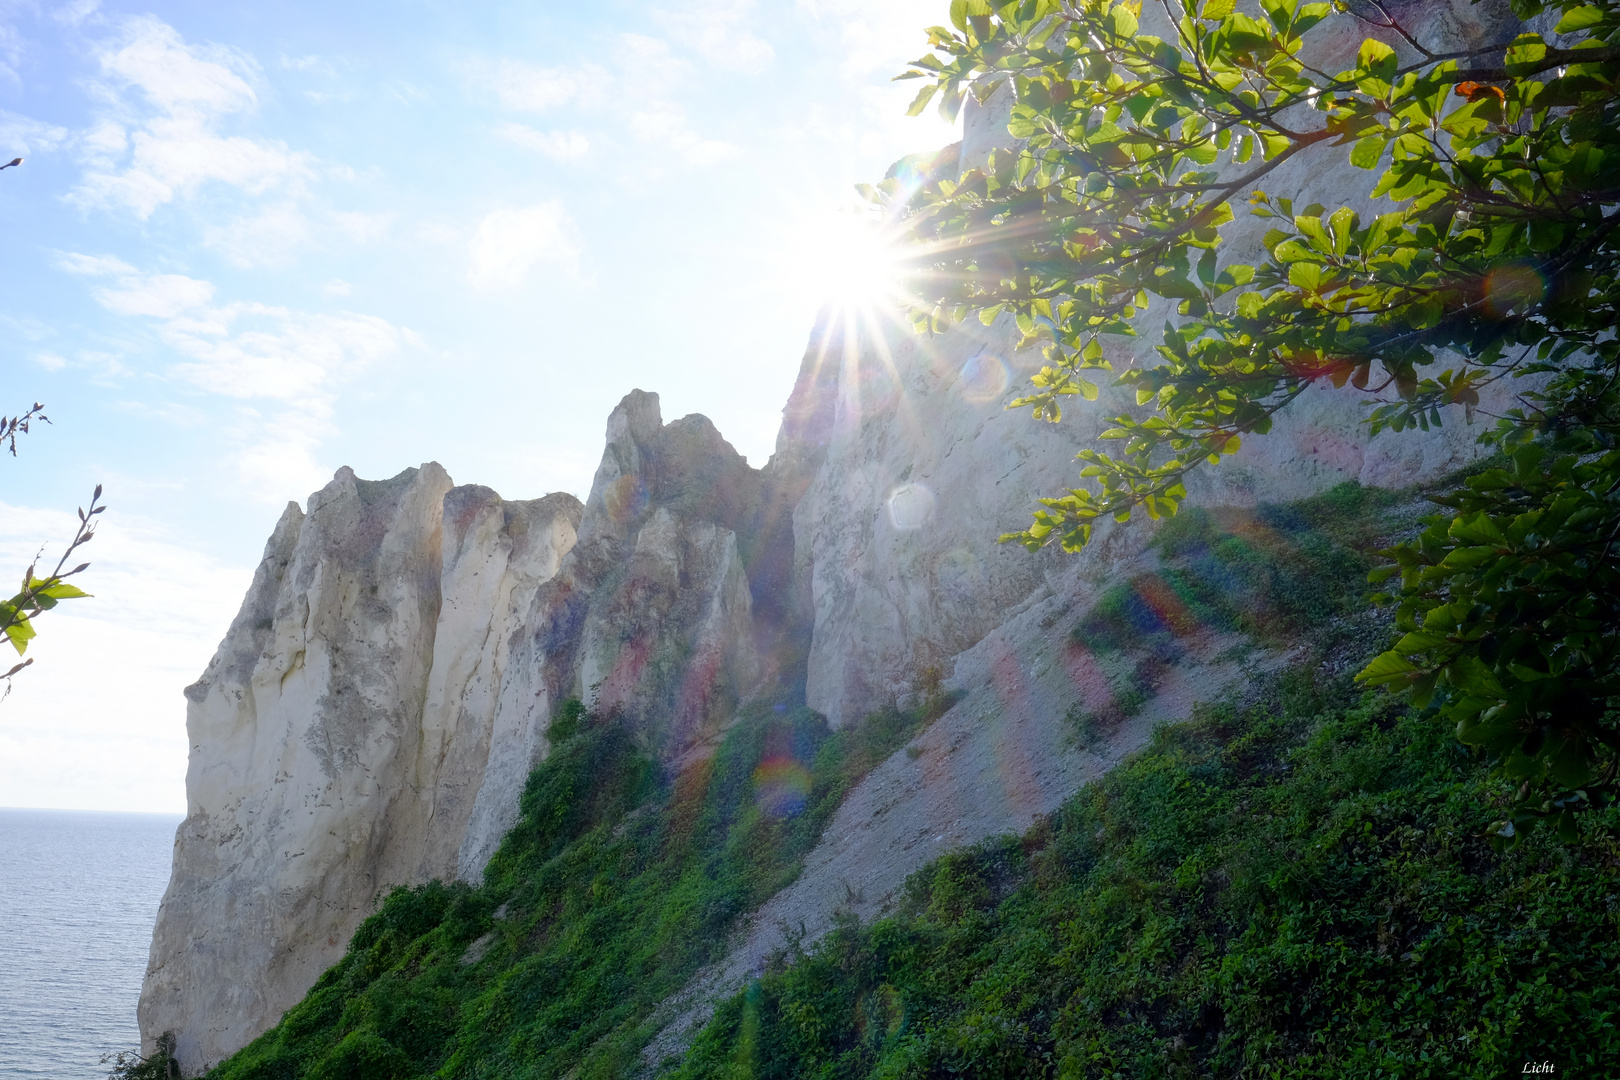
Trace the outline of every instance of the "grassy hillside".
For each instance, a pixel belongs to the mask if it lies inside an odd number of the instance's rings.
[[[1028,833],[944,857],[914,876],[898,912],[872,926],[847,922],[806,955],[780,957],[766,976],[720,1008],[684,1061],[664,1063],[678,1077],[1123,1076],[1496,1076],[1545,1058],[1572,1075],[1619,1075],[1620,956],[1620,820],[1609,810],[1570,848],[1543,834],[1501,856],[1480,839],[1497,794],[1447,729],[1351,688],[1347,672],[1382,640],[1376,622],[1358,614],[1370,549],[1408,516],[1400,499],[1347,485],[1312,501],[1248,512],[1186,513],[1158,535],[1164,566],[1114,587],[1076,626],[1052,628],[1120,669],[1123,706],[1203,628],[1240,629],[1263,642],[1309,640],[1314,652],[1295,669],[1157,735],[1148,748]],[[948,703],[937,696],[925,709],[882,712],[839,734],[806,709],[759,705],[744,712],[712,760],[667,777],[621,723],[571,707],[556,722],[556,751],[529,780],[520,819],[478,887],[437,885],[395,892],[359,930],[346,956],[277,1027],[209,1074],[222,1078],[620,1077],[638,1074],[654,1007],[718,955],[735,920],[791,880],[846,790]],[[1070,716],[1088,738],[1118,716]]]
[[[1252,708],[1210,708],[1195,723],[1162,729],[1149,749],[1081,794],[1031,833],[947,856],[914,877],[900,913],[869,927],[848,922],[806,956],[790,958],[722,1007],[676,1075],[686,1080],[713,1077],[1498,1077],[1518,1074],[1524,1062],[1550,1060],[1567,1076],[1620,1076],[1620,887],[1620,823],[1612,811],[1597,817],[1579,844],[1565,848],[1545,830],[1508,855],[1496,855],[1483,840],[1492,793],[1450,731],[1374,697],[1357,701],[1341,682],[1318,686],[1296,673]]]

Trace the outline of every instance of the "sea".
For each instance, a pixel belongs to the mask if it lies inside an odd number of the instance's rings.
[[[173,841],[181,815],[89,812],[0,808],[0,1051],[0,1080],[105,1078],[111,1066],[101,1059],[118,1051],[139,1049],[136,1009],[156,913],[169,876]]]

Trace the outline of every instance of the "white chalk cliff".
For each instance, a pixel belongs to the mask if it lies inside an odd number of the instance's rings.
[[[568,494],[508,502],[484,487],[457,487],[436,463],[372,483],[344,469],[301,510],[291,504],[274,529],[241,610],[201,679],[187,690],[188,816],[180,828],[139,1009],[146,1046],[170,1030],[187,1073],[222,1059],[274,1024],[342,954],[354,929],[388,887],[439,878],[477,880],[516,814],[526,776],[545,755],[551,713],[569,696],[631,717],[667,762],[704,751],[751,695],[798,696],[838,727],[911,692],[935,668],[966,697],[922,740],[920,764],[894,761],[872,775],[866,806],[913,798],[949,819],[907,858],[1025,824],[1096,770],[1072,760],[1051,732],[1066,705],[1090,692],[1047,644],[1058,618],[1073,618],[1118,573],[1140,564],[1149,530],[1139,524],[1107,531],[1082,558],[995,543],[996,535],[1024,524],[1035,499],[1073,484],[1075,453],[1124,402],[1104,400],[1053,426],[1005,409],[1038,360],[1015,352],[1007,325],[969,326],[932,339],[826,319],[814,332],[769,465],[754,470],[701,415],[663,423],[656,395],[632,390],[607,421],[607,445],[584,507]],[[1252,440],[1234,462],[1199,480],[1195,501],[1242,504],[1299,497],[1348,479],[1401,486],[1457,468],[1475,456],[1474,431],[1457,422],[1427,433],[1369,438],[1350,396],[1309,391],[1266,438]],[[952,747],[1005,736],[1040,765],[1016,798],[984,798],[990,766],[947,767]],[[833,894],[814,868],[871,866],[900,841],[867,839],[843,814],[793,895]],[[974,162],[1003,134],[995,104],[969,121],[960,160]],[[1365,184],[1303,174],[1277,177],[1273,186],[1314,185],[1317,199]],[[952,784],[974,786],[975,796],[953,801]],[[879,877],[903,878],[904,858]]]

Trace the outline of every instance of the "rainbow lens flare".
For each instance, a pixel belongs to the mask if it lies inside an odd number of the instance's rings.
[[[807,803],[812,784],[810,771],[791,757],[779,756],[765,759],[758,765],[753,774],[757,803],[762,811],[774,817],[791,817],[801,812]]]

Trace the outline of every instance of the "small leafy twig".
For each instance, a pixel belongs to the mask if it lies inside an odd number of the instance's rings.
[[[27,412],[14,417],[0,416],[0,444],[4,444],[14,458],[17,454],[16,441],[18,434],[27,434],[33,421],[50,423],[49,419],[43,412],[44,405],[37,402]]]
[[[90,595],[65,580],[88,569],[90,563],[84,562],[68,570],[63,570],[73,553],[95,537],[96,519],[107,508],[99,503],[103,489],[99,483],[95,489],[88,509],[78,508],[79,525],[73,538],[50,573],[43,578],[36,575],[37,563],[29,565],[23,577],[21,591],[8,600],[0,601],[0,631],[21,656],[37,633],[31,621],[44,611],[54,608],[60,600],[86,597]],[[10,679],[32,663],[30,658],[15,665],[0,677],[10,690]]]

